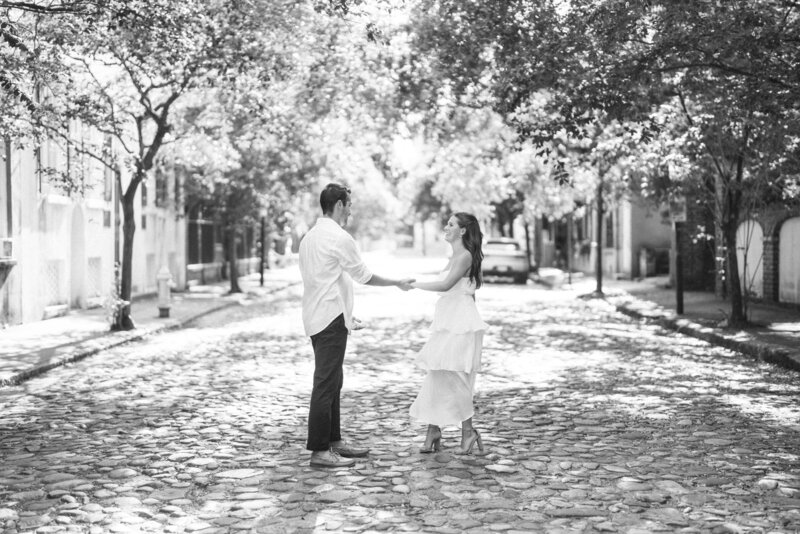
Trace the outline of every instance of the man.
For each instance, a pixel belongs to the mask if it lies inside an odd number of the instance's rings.
[[[353,458],[366,456],[370,449],[354,447],[342,438],[340,428],[340,394],[343,382],[343,363],[349,331],[354,328],[353,309],[353,281],[374,286],[396,286],[404,290],[410,290],[413,280],[392,280],[372,274],[361,259],[354,240],[343,228],[347,224],[351,209],[350,189],[331,182],[320,193],[320,204],[323,215],[302,239],[299,250],[299,264],[304,286],[302,306],[303,321],[306,334],[310,336],[315,358],[315,367],[308,421],[308,437],[306,447],[311,453],[310,465],[321,467],[346,467],[356,464]]]

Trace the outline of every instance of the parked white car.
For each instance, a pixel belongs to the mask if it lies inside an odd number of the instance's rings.
[[[490,276],[511,277],[516,284],[523,284],[527,283],[530,267],[526,251],[519,242],[511,238],[494,237],[486,239],[482,248],[484,256],[482,264],[482,272],[484,276]]]

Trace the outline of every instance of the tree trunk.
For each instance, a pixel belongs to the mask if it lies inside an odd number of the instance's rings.
[[[421,218],[421,251],[423,256],[427,256],[427,248],[426,237],[427,239],[426,230],[426,220]]]
[[[742,289],[738,271],[738,262],[736,246],[736,239],[737,223],[736,218],[733,217],[727,221],[722,229],[725,241],[727,283],[730,299],[730,307],[729,326],[738,326],[746,323],[747,321],[743,311],[743,306]]]
[[[169,129],[167,119],[170,106],[179,95],[178,92],[168,99],[169,103],[161,108],[160,117],[154,120],[156,128],[152,141],[144,153],[140,152],[140,158],[135,167],[135,171],[125,192],[120,198],[123,214],[123,245],[121,277],[119,298],[128,303],[120,310],[115,322],[112,326],[112,330],[129,330],[134,329],[135,325],[131,316],[132,278],[132,264],[134,237],[136,226],[134,206],[135,195],[139,185],[146,177],[146,172],[152,168],[157,154]],[[135,117],[140,141],[143,137],[145,121],[143,117]],[[121,173],[117,172],[117,177],[119,190],[121,191]],[[144,146],[140,144],[140,150]]]
[[[737,326],[745,324],[747,320],[744,310],[744,301],[741,281],[739,276],[738,261],[736,245],[736,236],[741,215],[741,207],[742,193],[740,187],[743,179],[744,157],[740,153],[737,157],[737,167],[735,181],[729,184],[725,192],[724,218],[722,231],[725,239],[728,288],[730,293],[731,311],[729,322],[729,326]]]
[[[133,247],[136,225],[134,207],[134,197],[135,187],[129,186],[128,191],[120,198],[123,215],[123,244],[120,287],[120,299],[128,303],[121,308],[111,329],[116,330],[130,330],[136,328],[131,316],[132,278],[132,265]]]
[[[603,176],[601,172],[597,188],[596,211],[596,256],[595,260],[596,280],[596,286],[595,295],[599,296],[603,296],[603,264],[602,260],[603,250],[602,244],[603,230]]]
[[[533,236],[533,252],[532,250],[534,266],[534,271],[537,273],[542,262],[542,226],[543,217],[539,216],[534,219]]]
[[[726,238],[724,229],[725,213],[725,191],[727,190],[726,181],[718,170],[714,180],[714,219],[716,227],[714,232],[715,236],[715,242],[714,257],[716,273],[715,280],[715,295],[722,299],[727,299],[728,295],[728,282],[727,269]]]
[[[231,225],[227,227],[228,256],[229,260],[230,293],[242,293],[238,280],[237,255],[236,251],[237,239],[237,234],[236,227]]]
[[[526,221],[524,222],[525,242],[525,248],[529,266],[529,270],[533,270],[530,268],[533,267],[534,263],[532,256],[531,246],[530,229],[530,224]]]
[[[567,216],[566,253],[566,266],[568,274],[568,284],[572,285],[573,255],[573,214],[571,211]]]

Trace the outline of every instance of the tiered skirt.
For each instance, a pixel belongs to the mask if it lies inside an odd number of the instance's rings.
[[[487,325],[480,317],[472,294],[464,292],[444,293],[437,302],[431,327],[431,336],[418,354],[416,364],[427,371],[420,390],[410,409],[410,416],[417,421],[442,427],[451,426],[460,426],[461,422],[472,417],[474,413],[473,402],[476,375],[480,369],[483,338]]]

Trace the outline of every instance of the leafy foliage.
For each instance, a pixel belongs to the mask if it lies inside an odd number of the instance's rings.
[[[796,2],[773,0],[714,2],[687,2],[592,0],[525,2],[460,2],[456,0],[421,0],[417,14],[420,29],[414,40],[420,72],[441,83],[418,83],[420,100],[433,109],[456,105],[491,105],[524,138],[543,148],[565,134],[572,144],[594,136],[596,130],[621,125],[629,132],[638,131],[638,144],[614,161],[626,183],[633,177],[649,192],[707,188],[728,259],[734,322],[741,318],[737,311],[736,261],[732,239],[741,216],[740,206],[757,204],[742,199],[784,198],[792,193],[798,169],[797,146],[800,136],[797,104],[800,96],[800,16]],[[633,171],[639,161],[645,161],[644,169]],[[424,92],[438,86],[432,98]],[[785,183],[780,193],[771,185]]]

